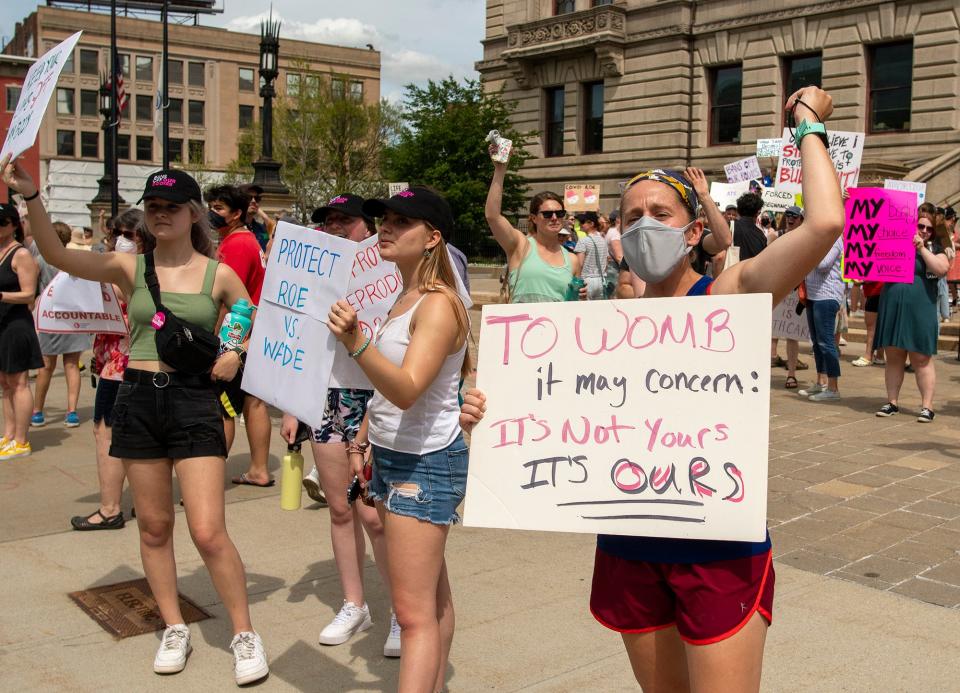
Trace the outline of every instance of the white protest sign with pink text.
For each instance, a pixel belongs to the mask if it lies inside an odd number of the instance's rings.
[[[757,294],[595,302],[493,305],[483,307],[477,385],[487,396],[487,412],[472,434],[464,521],[469,526],[698,539],[760,541],[765,537],[770,384],[771,295]]]
[[[828,128],[829,153],[842,188],[854,188],[858,183],[864,146],[865,134],[861,132],[833,131]],[[789,128],[784,128],[782,137],[783,145],[780,156],[774,187],[779,190],[797,193],[802,193],[802,172],[800,151],[794,141]]]
[[[401,276],[394,263],[382,259],[379,250],[379,241],[376,235],[358,244],[354,254],[351,277],[346,294],[346,300],[357,313],[360,329],[371,338],[376,334],[403,288]],[[373,389],[368,378],[344,349],[337,349],[329,384],[330,388]]]

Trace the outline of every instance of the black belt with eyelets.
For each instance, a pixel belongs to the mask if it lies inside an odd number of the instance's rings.
[[[177,372],[157,371],[151,371],[127,368],[124,373],[124,382],[129,382],[152,386],[158,389],[162,389],[170,385],[182,387],[203,387],[212,388],[214,384],[209,375],[190,375]]]

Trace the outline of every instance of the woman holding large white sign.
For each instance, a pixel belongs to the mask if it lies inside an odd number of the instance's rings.
[[[157,241],[153,254],[93,253],[66,248],[60,245],[31,176],[8,156],[0,162],[3,183],[26,197],[36,244],[49,263],[78,278],[117,285],[129,300],[130,345],[128,365],[114,405],[111,455],[122,458],[137,509],[142,565],[166,626],[153,666],[157,674],[172,674],[183,670],[191,650],[189,629],[184,623],[177,590],[176,567],[172,540],[174,523],[172,472],[177,473],[190,533],[232,622],[235,682],[239,685],[265,678],[269,670],[263,646],[250,621],[245,573],[239,553],[226,531],[224,514],[225,438],[213,381],[233,379],[240,365],[240,355],[232,350],[216,355],[186,345],[185,332],[190,329],[191,342],[200,342],[204,330],[215,344],[214,330],[220,310],[249,297],[241,280],[230,267],[215,260],[199,186],[187,173],[170,169],[151,173],[144,184],[145,224]],[[165,325],[179,330],[178,339],[163,344],[159,338]],[[186,373],[167,364],[176,357],[178,362],[195,366]],[[166,347],[176,340],[175,352]]]
[[[444,242],[453,229],[453,216],[447,201],[430,189],[416,186],[383,200],[369,200],[363,206],[364,213],[383,218],[379,233],[381,257],[398,265],[404,288],[374,339],[359,330],[356,312],[346,300],[337,301],[328,317],[328,324],[376,389],[357,437],[348,447],[354,469],[377,506],[384,524],[392,595],[400,628],[402,645],[399,687],[400,692],[440,691],[445,687],[447,661],[454,630],[454,612],[444,553],[449,526],[459,520],[457,509],[466,492],[467,452],[459,424],[458,380],[472,368],[466,344],[470,321],[456,288],[456,280]],[[372,467],[362,468],[367,441],[372,445]]]
[[[646,691],[759,691],[765,632],[772,618],[774,576],[769,536],[760,542],[694,540],[600,534],[598,538],[590,609],[600,623],[621,633],[638,683]],[[626,183],[620,206],[623,222],[622,242],[626,264],[647,283],[645,298],[755,293],[771,293],[775,306],[814,268],[840,235],[845,221],[839,184],[826,147],[822,123],[833,111],[831,96],[813,86],[793,93],[785,106],[799,122],[796,138],[803,160],[803,193],[809,209],[801,232],[786,235],[761,253],[726,270],[714,281],[694,271],[687,260],[688,250],[699,242],[704,227],[697,217],[699,199],[690,180],[682,173],[659,168],[639,174]],[[460,420],[466,428],[482,418],[485,405],[481,392],[470,391]]]

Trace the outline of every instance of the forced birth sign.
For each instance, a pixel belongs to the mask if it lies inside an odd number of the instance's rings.
[[[315,427],[319,427],[322,421],[324,394],[327,389],[336,349],[343,349],[325,324],[332,305],[346,294],[357,243],[311,229],[280,222],[275,235],[249,345],[242,386],[245,391]]]
[[[771,295],[751,295],[484,306],[482,317],[477,386],[488,397],[485,417],[473,430],[464,521],[472,526],[701,539],[759,541],[765,537],[768,451]]]

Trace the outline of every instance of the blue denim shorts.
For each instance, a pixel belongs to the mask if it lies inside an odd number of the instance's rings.
[[[369,496],[385,505],[386,510],[395,514],[407,516],[438,525],[456,524],[461,520],[457,510],[465,495],[468,463],[468,449],[461,434],[447,447],[441,450],[421,455],[398,452],[376,446],[372,447],[373,456],[372,477],[369,483]],[[406,484],[415,485],[417,488],[397,488]]]

